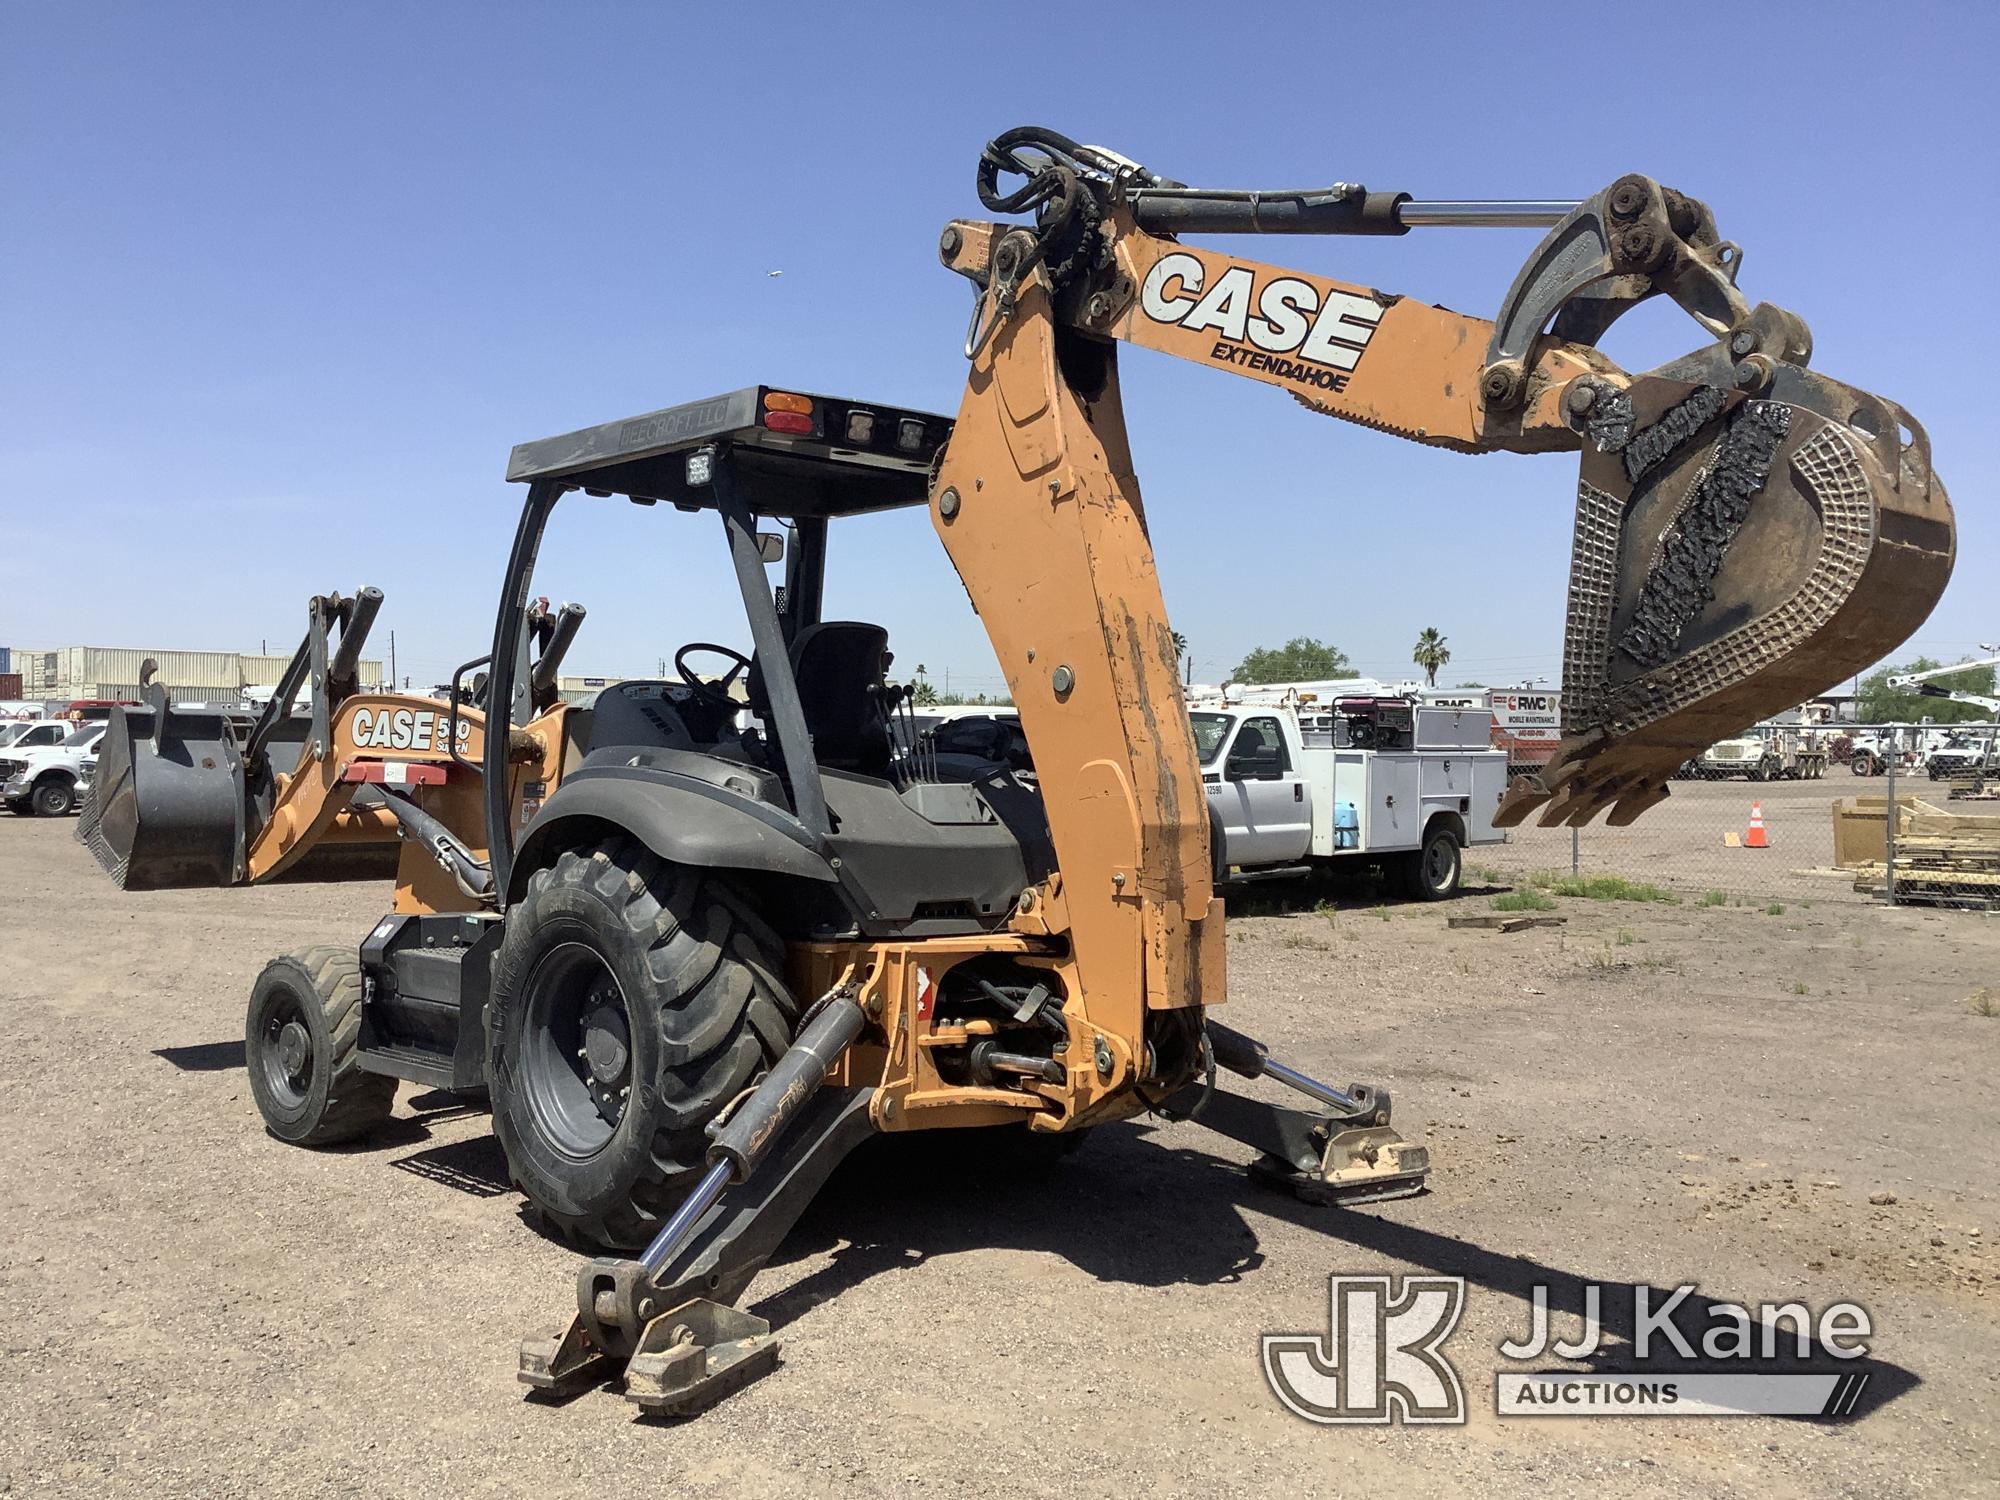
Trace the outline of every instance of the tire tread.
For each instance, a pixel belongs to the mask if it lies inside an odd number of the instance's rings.
[[[782,979],[783,945],[777,934],[713,873],[669,865],[630,838],[614,838],[587,850],[565,852],[530,879],[527,897],[513,908],[495,974],[520,975],[523,963],[508,951],[528,943],[538,903],[563,888],[583,887],[600,897],[644,952],[644,969],[653,981],[662,1063],[658,1076],[633,1082],[658,1098],[658,1124],[645,1155],[647,1164],[619,1201],[597,1212],[571,1213],[545,1202],[534,1202],[540,1220],[573,1242],[623,1250],[643,1244],[706,1164],[706,1125],[775,1061],[792,1039],[799,1005]],[[506,1026],[488,1029],[489,1080],[494,1084],[496,1127],[510,1156],[510,1176],[532,1202],[536,1197],[512,1160],[514,1121],[501,1119]]]
[[[273,961],[294,965],[309,983],[312,998],[318,1001],[330,1043],[329,1076],[326,1104],[313,1125],[292,1143],[305,1146],[327,1146],[362,1137],[391,1114],[398,1080],[359,1068],[357,1058],[361,1026],[364,984],[357,950],[339,945],[316,945]]]

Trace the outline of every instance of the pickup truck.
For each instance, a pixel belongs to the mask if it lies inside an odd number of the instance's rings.
[[[2000,747],[1992,730],[1982,735],[1953,734],[1944,743],[1931,751],[1924,763],[1928,779],[1935,781],[2000,771]]]
[[[1459,888],[1464,847],[1504,840],[1491,821],[1507,783],[1507,752],[1491,748],[1491,714],[1482,710],[1407,705],[1375,711],[1343,704],[1323,711],[1286,705],[1202,703],[1190,711],[1208,795],[1212,851],[1217,881],[1294,874],[1358,863],[1375,865],[1406,895],[1427,901],[1451,897]]]
[[[82,789],[87,783],[84,762],[95,758],[95,748],[108,726],[99,720],[78,726],[57,745],[23,750],[15,746],[0,752],[0,800],[16,815],[62,816],[77,810],[81,803]]]
[[[12,750],[19,752],[59,745],[76,727],[72,722],[56,719],[29,719],[12,721],[0,725],[0,751]]]

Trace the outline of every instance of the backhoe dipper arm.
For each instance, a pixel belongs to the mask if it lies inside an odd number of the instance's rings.
[[[933,494],[936,522],[998,649],[1033,745],[1074,919],[1083,888],[1125,879],[1105,900],[1164,901],[1195,922],[1208,885],[1201,789],[1118,406],[1114,345],[1125,340],[1284,389],[1315,411],[1460,452],[1582,451],[1564,650],[1564,745],[1545,772],[1509,788],[1498,820],[1627,822],[1664,797],[1672,771],[1715,740],[1829,687],[1908,638],[1939,597],[1953,561],[1954,523],[1921,426],[1897,405],[1807,370],[1812,337],[1798,317],[1736,291],[1741,255],[1700,202],[1635,174],[1578,203],[1429,203],[1352,186],[1270,193],[1189,190],[1108,151],[1029,126],[992,142],[979,165],[981,202],[997,213],[1033,213],[1032,225],[955,221],[942,233],[940,258],[978,287],[966,350],[973,368],[958,428]],[[1176,232],[1398,235],[1420,225],[1547,225],[1492,320],[1179,242]],[[1627,374],[1594,345],[1625,309],[1659,294],[1673,298],[1705,332],[1701,348],[1652,372]],[[1124,798],[1133,829],[1111,859],[1099,813]],[[1058,696],[1047,679],[1047,643],[1062,629],[1071,690]],[[1082,702],[1093,680],[1107,697]]]

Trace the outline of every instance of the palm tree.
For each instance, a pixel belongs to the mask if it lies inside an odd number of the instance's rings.
[[[1176,630],[1170,630],[1170,638],[1176,657],[1177,665],[1184,661],[1188,653],[1188,641],[1184,634]],[[1189,674],[1191,677],[1191,664]]]
[[[1437,672],[1451,660],[1451,653],[1446,643],[1446,638],[1433,627],[1427,627],[1419,634],[1413,654],[1413,661],[1426,672],[1428,686],[1434,688]]]

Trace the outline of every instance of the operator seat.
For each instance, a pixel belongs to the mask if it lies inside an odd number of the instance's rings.
[[[865,622],[829,621],[808,626],[796,634],[788,653],[798,687],[803,716],[820,766],[884,780],[889,779],[892,760],[888,718],[882,697],[888,638],[886,628]],[[760,661],[753,661],[745,686],[749,707],[769,724],[771,712]],[[781,762],[782,750],[774,731],[766,736],[766,750],[774,764]]]

